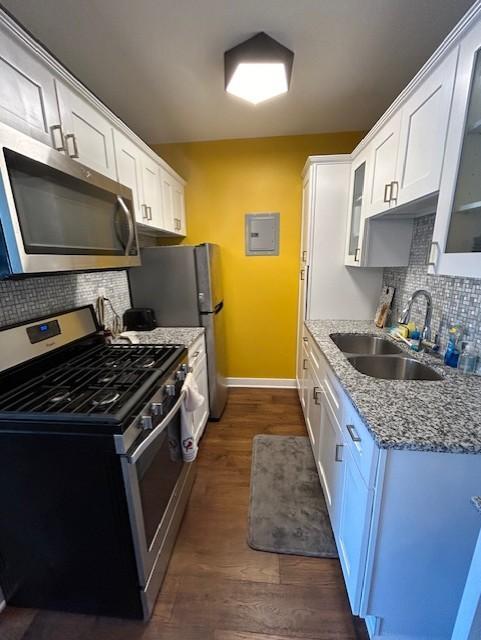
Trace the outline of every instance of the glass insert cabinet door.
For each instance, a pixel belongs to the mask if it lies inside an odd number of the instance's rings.
[[[446,254],[481,253],[481,52],[477,51],[471,83],[471,87],[456,185],[445,250]]]
[[[360,241],[362,206],[364,191],[366,166],[366,162],[362,162],[354,171],[350,217],[350,221],[347,253],[349,260],[356,263],[359,262],[360,248]]]

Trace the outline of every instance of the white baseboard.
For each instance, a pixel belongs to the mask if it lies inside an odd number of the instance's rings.
[[[244,378],[230,377],[226,379],[228,387],[244,387],[267,388],[296,388],[296,379],[264,378]]]

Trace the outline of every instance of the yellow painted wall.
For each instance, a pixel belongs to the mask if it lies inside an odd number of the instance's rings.
[[[344,153],[351,152],[363,135],[359,131],[326,134],[157,145],[153,148],[187,180],[186,203],[188,232],[187,243],[213,242],[221,245],[227,343],[227,375],[232,377],[295,378],[296,328],[301,209],[302,169],[308,155]],[[248,257],[244,255],[244,215],[249,212],[280,212],[280,255],[276,257]]]

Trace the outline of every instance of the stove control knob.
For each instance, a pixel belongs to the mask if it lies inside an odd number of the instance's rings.
[[[176,394],[176,388],[174,384],[167,384],[165,387],[165,391],[168,396],[175,396]]]
[[[186,372],[182,369],[176,372],[176,379],[180,381],[184,381],[186,377]]]
[[[190,365],[186,364],[182,364],[181,366],[181,370],[187,374],[188,373],[193,371],[193,369]]]
[[[140,421],[140,425],[143,430],[150,430],[153,428],[152,417],[149,415],[145,415],[141,417]]]
[[[162,416],[163,414],[163,403],[161,402],[153,402],[151,405],[151,409],[152,415],[157,416]]]

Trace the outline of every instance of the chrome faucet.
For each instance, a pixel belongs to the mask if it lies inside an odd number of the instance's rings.
[[[432,296],[427,290],[419,289],[414,292],[409,299],[407,305],[403,310],[399,319],[400,324],[407,324],[410,318],[412,306],[415,300],[420,296],[424,296],[426,300],[426,313],[419,346],[422,347],[422,343],[425,341],[431,341],[431,330],[432,308]]]

